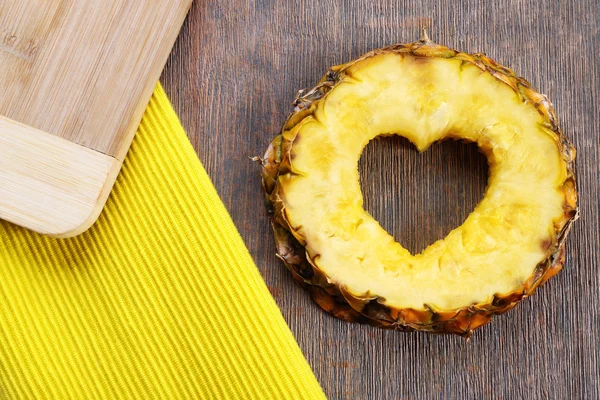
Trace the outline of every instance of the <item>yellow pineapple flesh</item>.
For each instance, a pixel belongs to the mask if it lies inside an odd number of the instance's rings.
[[[300,282],[306,285],[321,306],[341,318],[395,329],[451,332],[466,335],[498,313],[506,311],[561,267],[564,239],[577,213],[575,182],[573,170],[574,150],[558,128],[553,110],[547,98],[534,91],[526,81],[484,56],[461,53],[422,39],[412,44],[395,46],[374,51],[353,62],[333,68],[317,87],[298,98],[295,111],[285,124],[281,134],[271,145],[263,161],[263,187],[274,212],[274,226],[279,254]],[[434,142],[447,139],[460,139],[476,143],[488,159],[490,174],[484,198],[462,224],[419,254],[412,254],[395,241],[364,208],[358,173],[358,161],[365,146],[377,136],[392,134],[404,136],[423,152]]]

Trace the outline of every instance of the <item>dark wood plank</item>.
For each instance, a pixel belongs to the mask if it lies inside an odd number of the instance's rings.
[[[194,145],[325,392],[332,399],[600,399],[600,257],[599,186],[600,166],[598,109],[600,85],[599,58],[600,7],[596,0],[534,2],[519,0],[445,2],[441,0],[410,1],[406,0],[325,0],[287,1],[220,0],[195,3],[169,62],[162,80]],[[577,147],[582,218],[576,223],[568,244],[568,257],[565,269],[532,297],[475,334],[469,342],[457,337],[397,333],[341,322],[323,313],[293,281],[277,258],[260,191],[258,169],[246,156],[262,154],[272,138],[277,134],[298,89],[313,86],[329,66],[351,60],[369,50],[389,44],[416,40],[422,25],[428,26],[433,40],[469,52],[482,51],[528,78],[537,89],[548,94],[555,104],[562,126]],[[439,145],[420,156],[399,139],[370,144],[362,160],[363,188],[369,209],[405,246],[418,251],[461,223],[480,198],[485,185],[485,164],[472,147],[448,143]]]

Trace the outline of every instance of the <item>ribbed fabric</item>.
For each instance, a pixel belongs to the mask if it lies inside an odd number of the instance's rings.
[[[160,84],[156,89],[112,194],[99,221],[87,232],[75,238],[60,240],[41,236],[5,222],[0,222],[0,398],[21,399],[181,399],[318,399],[324,396],[232,222],[188,140]]]

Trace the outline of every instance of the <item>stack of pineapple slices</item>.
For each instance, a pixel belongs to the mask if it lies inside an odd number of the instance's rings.
[[[493,315],[507,311],[561,269],[564,259],[564,241],[577,214],[577,195],[574,172],[574,149],[561,132],[551,105],[547,98],[533,90],[527,81],[481,54],[466,54],[435,44],[426,37],[414,43],[375,50],[354,61],[331,69],[316,87],[300,95],[280,135],[271,143],[263,160],[263,188],[273,213],[273,224],[279,257],[322,308],[339,318],[402,331],[418,330],[469,336],[473,330],[488,322]],[[490,171],[488,185],[484,198],[461,226],[417,255],[411,254],[398,243],[364,210],[357,163],[369,140],[383,134],[396,134],[406,137],[422,152],[434,142],[451,138],[475,142],[487,157]]]

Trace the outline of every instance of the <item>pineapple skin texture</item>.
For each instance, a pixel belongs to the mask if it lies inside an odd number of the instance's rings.
[[[291,130],[307,117],[313,115],[320,100],[343,80],[345,71],[362,61],[382,55],[397,54],[409,55],[417,59],[454,59],[488,73],[514,91],[523,103],[532,104],[543,119],[545,127],[553,132],[557,148],[566,166],[566,176],[562,190],[565,198],[562,218],[554,223],[555,235],[548,247],[546,258],[537,264],[532,273],[517,289],[502,295],[494,294],[491,301],[480,302],[450,310],[436,310],[424,304],[423,308],[390,306],[376,293],[357,295],[322,271],[306,250],[306,243],[301,234],[292,228],[286,215],[286,208],[280,192],[279,177],[291,172],[293,139],[279,135],[272,141],[262,161],[262,186],[272,218],[272,223],[277,249],[277,255],[289,270],[296,281],[308,291],[315,302],[326,311],[345,321],[363,323],[382,328],[403,331],[424,331],[436,333],[451,333],[469,337],[473,330],[488,323],[493,316],[508,311],[520,301],[532,294],[538,286],[556,274],[563,267],[565,251],[564,247],[572,222],[578,217],[577,196],[574,161],[575,151],[558,126],[557,119],[551,104],[545,96],[535,91],[525,79],[516,76],[514,72],[481,54],[468,54],[455,51],[425,39],[409,44],[391,46],[373,51],[352,62],[332,68],[313,89],[301,92],[294,103],[294,110],[282,128],[282,133]],[[480,147],[487,157],[490,150]]]

